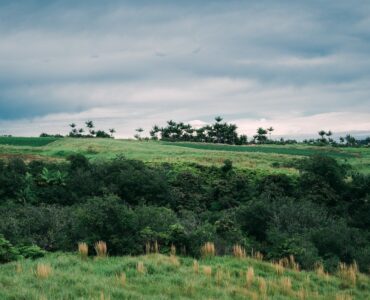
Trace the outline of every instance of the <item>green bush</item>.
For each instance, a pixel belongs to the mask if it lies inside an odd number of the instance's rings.
[[[34,259],[42,257],[46,254],[46,251],[40,248],[40,247],[36,245],[32,245],[30,246],[18,246],[17,249],[19,253],[22,257],[27,258]]]
[[[6,263],[11,261],[16,260],[20,258],[19,252],[9,241],[5,239],[3,235],[0,234],[0,263]]]

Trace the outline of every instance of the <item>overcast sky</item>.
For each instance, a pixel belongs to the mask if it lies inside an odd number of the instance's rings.
[[[320,128],[337,132],[357,132],[370,133],[370,0],[304,1],[93,1],[0,0],[0,134],[37,135],[42,132],[66,134],[70,121],[82,125],[85,120],[92,119],[100,129],[116,128],[118,137],[132,137],[137,126],[148,129],[154,124],[162,125],[170,119],[198,124],[211,121],[217,115],[223,116],[226,121],[235,122],[241,132],[252,135],[258,126],[274,126],[276,135],[297,136],[316,133]]]

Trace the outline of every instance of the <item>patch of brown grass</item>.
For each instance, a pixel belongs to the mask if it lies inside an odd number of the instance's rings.
[[[78,243],[78,251],[79,255],[81,258],[82,259],[87,259],[88,255],[88,247],[87,243],[83,242],[79,242],[81,243]]]
[[[253,284],[254,278],[254,271],[253,267],[249,267],[246,273],[246,283],[247,287],[249,287]]]
[[[262,296],[266,295],[267,291],[267,284],[265,279],[261,277],[259,277],[258,280],[259,291]]]
[[[51,266],[47,264],[39,263],[36,267],[36,271],[35,273],[37,278],[41,279],[45,279],[49,277],[51,275],[52,271],[52,270]]]
[[[292,283],[290,278],[288,277],[282,277],[280,281],[280,285],[282,289],[285,293],[287,293],[291,292],[292,288]]]
[[[145,269],[144,264],[142,261],[139,261],[137,264],[136,268],[138,273],[143,274],[145,273]]]
[[[196,274],[200,273],[199,272],[199,264],[197,260],[194,260],[193,263],[193,269]]]
[[[210,266],[203,266],[203,272],[206,276],[211,277],[212,275],[212,267]]]
[[[97,257],[101,258],[105,258],[107,255],[107,247],[106,242],[102,241],[97,241],[99,242],[96,242],[94,247],[97,255]]]
[[[203,258],[207,257],[211,257],[215,256],[216,252],[214,243],[210,242],[206,242],[201,248],[201,254]]]
[[[120,273],[120,275],[116,275],[117,282],[123,287],[127,286],[126,285],[126,281],[127,279],[126,274],[127,273],[124,272]]]
[[[245,248],[238,244],[237,244],[233,246],[233,256],[237,258],[241,259],[246,257],[246,252]]]
[[[338,269],[338,275],[346,284],[351,286],[355,286],[356,284],[358,269],[357,265],[355,262],[352,264],[348,265],[344,263],[340,263]]]

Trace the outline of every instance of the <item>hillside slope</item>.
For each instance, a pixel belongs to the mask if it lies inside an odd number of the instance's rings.
[[[241,259],[230,257],[215,257],[199,261],[199,271],[194,267],[192,258],[169,256],[154,254],[136,257],[116,257],[82,260],[75,254],[66,254],[56,253],[35,261],[28,260],[2,265],[0,269],[0,299],[137,299],[370,299],[370,279],[366,276],[358,273],[354,283],[347,275],[343,278],[310,272],[301,272],[288,269],[278,270],[275,265],[249,258]],[[50,275],[42,270],[36,271],[38,266],[50,266],[51,271]],[[138,262],[143,262],[143,271],[138,270]]]
[[[288,145],[284,146],[274,145],[248,146],[238,146],[207,144],[187,143],[169,143],[154,141],[115,140],[109,139],[88,139],[66,138],[61,139],[29,138],[0,138],[0,159],[19,155],[28,160],[44,158],[49,159],[63,159],[74,153],[81,153],[92,159],[109,159],[121,154],[130,159],[136,159],[151,163],[196,163],[206,165],[221,165],[225,159],[231,159],[235,167],[253,169],[275,173],[282,173],[293,174],[297,172],[292,166],[292,162],[305,156],[322,153],[331,155],[343,162],[347,162],[354,166],[359,172],[370,173],[370,148],[349,148],[315,147],[300,145]]]

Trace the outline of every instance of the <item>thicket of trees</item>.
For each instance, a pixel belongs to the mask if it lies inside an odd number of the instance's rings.
[[[223,122],[223,118],[219,116],[215,118],[215,123],[198,128],[191,127],[192,125],[181,122],[176,122],[172,120],[168,121],[166,126],[160,127],[155,124],[149,133],[150,137],[142,137],[144,129],[140,128],[136,129],[136,133],[134,137],[139,140],[158,140],[176,142],[193,142],[216,143],[237,145],[256,144],[278,144],[282,145],[289,144],[295,144],[300,143],[294,139],[273,139],[272,134],[274,127],[264,128],[260,127],[256,130],[256,134],[249,139],[246,135],[237,133],[237,126],[234,124]],[[363,140],[358,140],[350,135],[340,137],[338,142],[332,138],[333,132],[321,130],[318,133],[320,137],[316,139],[306,139],[301,142],[304,144],[319,146],[331,145],[332,146],[346,146],[351,147],[362,146],[366,146],[370,144],[370,137]]]
[[[300,170],[299,176],[289,176],[276,174],[264,175],[252,170],[236,170],[230,161],[226,161],[222,167],[207,167],[194,164],[149,166],[139,161],[118,157],[112,161],[89,162],[83,155],[72,155],[67,163],[33,161],[27,164],[19,158],[0,162],[0,233],[15,247],[35,244],[46,250],[52,251],[61,250],[66,251],[75,250],[77,241],[85,241],[91,245],[98,240],[106,241],[111,254],[143,254],[147,242],[158,241],[161,251],[167,251],[172,243],[185,254],[197,256],[201,245],[207,241],[214,241],[220,254],[229,253],[233,245],[238,243],[250,250],[261,251],[269,260],[294,255],[303,268],[310,268],[318,261],[322,261],[328,270],[335,270],[339,261],[350,262],[356,260],[361,270],[368,272],[370,265],[370,177],[356,173],[347,166],[338,164],[334,159],[323,156],[310,157],[299,162],[296,167]]]

